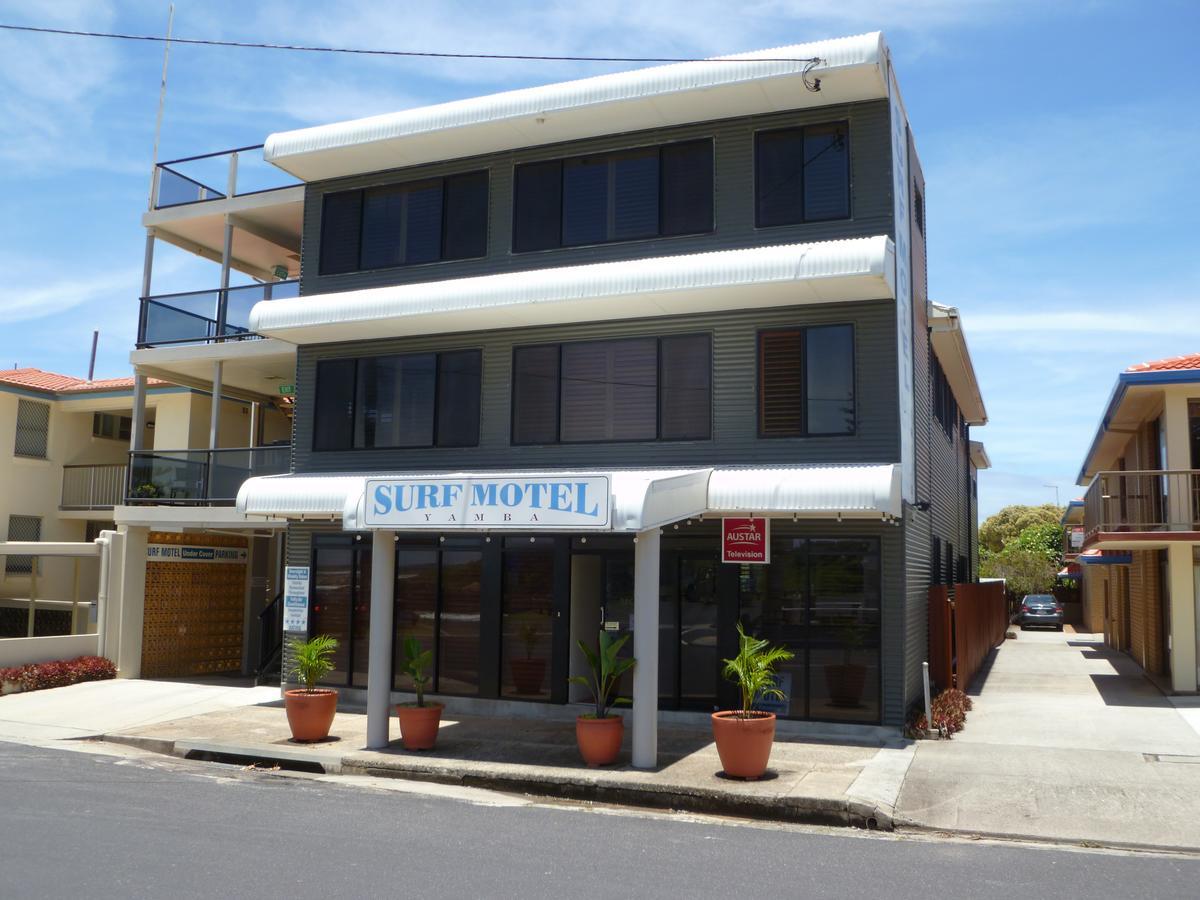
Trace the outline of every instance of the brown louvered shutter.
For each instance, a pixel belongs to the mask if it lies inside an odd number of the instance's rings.
[[[802,349],[803,333],[799,330],[762,332],[759,339],[760,421],[760,433],[765,436],[794,436],[803,434],[803,358]]]

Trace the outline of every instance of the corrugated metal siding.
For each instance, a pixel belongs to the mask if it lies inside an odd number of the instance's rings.
[[[559,467],[563,466],[656,468],[683,465],[757,465],[832,462],[894,462],[899,458],[895,409],[896,373],[893,301],[795,307],[750,313],[744,311],[683,317],[421,337],[299,348],[294,456],[296,472],[337,472]],[[649,442],[512,446],[510,440],[512,348],[515,344],[710,331],[713,338],[713,439],[706,441]],[[312,427],[316,361],[323,358],[482,347],[483,375],[480,447],[314,453]],[[786,439],[757,437],[756,333],[764,327],[848,322],[855,324],[858,433],[852,436]]]
[[[301,295],[576,264],[756,246],[892,234],[887,100],[881,100],[609,136],[559,145],[546,146],[309,184],[306,190],[301,273]],[[518,254],[511,254],[512,174],[514,165],[533,161],[712,136],[715,143],[715,229],[714,233]],[[322,197],[328,192],[439,176],[482,169],[490,170],[489,254],[482,259],[438,263],[332,276],[318,275]],[[753,134],[757,130],[840,120],[850,121],[852,219],[758,230],[754,227]]]

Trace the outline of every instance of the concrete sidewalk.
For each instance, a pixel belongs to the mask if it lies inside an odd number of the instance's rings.
[[[660,725],[660,767],[653,771],[635,770],[627,764],[629,731],[621,760],[614,766],[590,770],[579,760],[572,721],[445,715],[435,750],[409,753],[400,747],[396,722],[392,721],[393,744],[385,751],[365,750],[366,716],[359,712],[339,711],[329,741],[313,745],[293,744],[280,703],[215,712],[105,735],[104,739],[186,757],[238,762],[261,762],[332,773],[389,776],[548,796],[792,821],[890,828],[894,804],[913,753],[910,742],[828,743],[782,736],[776,741],[767,778],[752,783],[723,777],[710,731],[688,727]]]
[[[1163,696],[1128,657],[1104,647],[1098,636],[1023,631],[997,649],[972,692],[974,703],[964,731],[951,741],[919,743],[896,809],[896,825],[1013,838],[1200,851],[1200,735],[1170,699]]]
[[[47,690],[11,694],[0,698],[0,740],[28,743],[92,737],[109,732],[120,732],[189,716],[278,700],[280,688],[244,686],[232,680],[212,679],[199,682],[114,679],[79,684]]]

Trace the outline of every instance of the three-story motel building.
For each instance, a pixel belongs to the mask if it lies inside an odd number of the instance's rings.
[[[249,314],[248,331],[296,353],[291,472],[246,480],[236,502],[246,521],[286,522],[286,563],[307,569],[307,610],[291,623],[341,640],[330,684],[365,691],[370,746],[388,743],[390,702],[410,687],[400,670],[399,641],[413,635],[435,652],[433,691],[462,709],[543,711],[582,699],[566,679],[584,668],[574,641],[627,632],[638,664],[630,680],[633,764],[654,766],[660,710],[702,713],[734,702],[719,661],[735,652],[737,623],[796,652],[780,678],[787,698],[773,708],[790,718],[897,727],[921,691],[928,585],[975,578],[976,471],[987,458],[968,430],[987,421],[956,309],[927,300],[924,182],[886,43],[878,33],[707,61],[637,70],[270,135],[263,157],[304,183],[298,295],[259,301]]]

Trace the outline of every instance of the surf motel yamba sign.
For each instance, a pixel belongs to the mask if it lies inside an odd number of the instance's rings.
[[[488,478],[473,477],[463,478],[378,479],[366,481],[363,522],[367,528],[558,529],[607,529],[610,525],[610,485],[608,476],[555,475]]]

